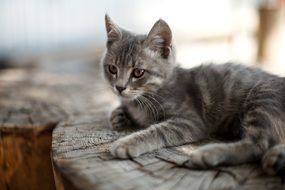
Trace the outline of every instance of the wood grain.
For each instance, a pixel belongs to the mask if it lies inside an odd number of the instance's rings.
[[[261,169],[259,164],[244,165],[231,167],[221,167],[213,170],[197,171],[184,168],[181,164],[188,159],[188,154],[197,147],[193,145],[186,145],[174,148],[163,149],[143,155],[137,158],[128,160],[122,160],[114,159],[110,154],[108,149],[113,141],[130,133],[130,130],[120,132],[110,130],[106,118],[107,114],[103,112],[98,112],[90,115],[78,116],[60,124],[53,132],[52,152],[54,163],[63,176],[64,176],[78,189],[90,190],[94,189],[98,190],[119,189],[125,190],[130,189],[153,189],[157,190],[178,189],[212,189],[216,190],[227,189],[270,189],[274,190],[279,189],[284,189],[284,185],[280,177],[270,176],[266,175]]]

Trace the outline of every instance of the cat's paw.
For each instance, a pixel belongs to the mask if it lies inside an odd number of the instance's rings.
[[[110,124],[112,129],[116,130],[120,130],[129,126],[130,123],[129,120],[126,115],[124,111],[124,110],[120,107],[116,109],[111,113],[110,120]]]
[[[136,143],[136,140],[128,137],[124,137],[124,138],[118,140],[114,142],[112,146],[111,147],[110,152],[114,157],[123,159],[136,157],[143,153],[143,150],[139,147],[141,146]]]
[[[185,161],[183,165],[189,168],[194,169],[206,169],[215,167],[222,164],[226,161],[225,158],[224,153],[225,155],[223,148],[218,146],[217,147],[205,146],[207,147],[202,147],[199,149],[190,154],[189,160]]]
[[[285,145],[278,145],[274,147],[267,151],[263,158],[262,163],[263,169],[269,174],[274,175],[278,174],[283,175],[285,174]]]

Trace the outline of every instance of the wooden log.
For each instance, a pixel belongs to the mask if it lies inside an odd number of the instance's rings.
[[[109,148],[114,140],[115,140],[132,132],[129,130],[119,132],[110,130],[108,125],[106,112],[100,112],[87,115],[74,117],[60,124],[53,132],[52,151],[53,163],[61,177],[59,180],[62,185],[60,189],[69,189],[71,184],[73,189],[84,190],[94,189],[99,190],[120,189],[124,190],[131,189],[153,189],[157,190],[180,189],[215,189],[219,190],[226,189],[269,189],[276,190],[285,188],[281,178],[276,176],[268,176],[262,170],[259,164],[248,164],[239,166],[221,167],[215,169],[202,171],[192,170],[182,167],[181,164],[188,159],[188,154],[197,147],[190,145],[186,145],[178,147],[161,149],[152,153],[145,154],[137,158],[126,160],[119,160],[112,157],[109,152]],[[64,185],[68,183],[69,187]]]
[[[63,118],[63,114],[58,107],[44,102],[32,100],[6,99],[1,97],[0,102],[0,115],[1,119],[0,130],[0,189],[6,190],[23,189],[37,189],[39,188],[48,190],[55,189],[55,186],[52,171],[52,167],[50,159],[51,135],[53,129],[59,121]]]
[[[35,70],[11,69],[1,73],[0,78],[0,190],[10,189],[14,190],[19,189],[39,189],[54,190],[55,186],[51,161],[50,156],[52,131],[55,126],[69,114],[71,115],[79,112],[83,113],[83,110],[88,108],[83,100],[91,100],[83,95],[76,97],[67,94],[76,95],[87,87],[81,87],[81,83],[77,84],[64,82],[68,78],[75,80],[72,76],[66,76],[62,77],[49,72],[45,72],[37,69]],[[55,84],[54,80],[58,80]]]

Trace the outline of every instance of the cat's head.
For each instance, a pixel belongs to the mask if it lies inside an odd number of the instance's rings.
[[[158,20],[147,35],[138,35],[121,28],[112,21],[108,15],[106,15],[105,20],[107,35],[107,50],[102,60],[104,69],[104,75],[115,93],[120,97],[127,100],[131,100],[145,93],[155,93],[171,75],[175,61],[175,55],[172,43],[172,33],[167,23],[162,20]]]

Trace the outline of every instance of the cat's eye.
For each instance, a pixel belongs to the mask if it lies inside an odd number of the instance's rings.
[[[133,70],[133,75],[135,78],[139,78],[143,76],[145,72],[145,70],[136,68]]]
[[[117,67],[113,65],[109,65],[108,68],[109,72],[112,74],[117,74]]]

